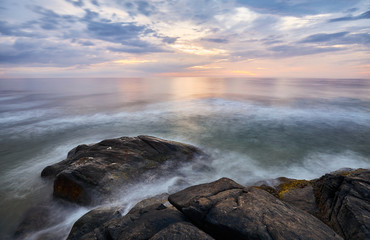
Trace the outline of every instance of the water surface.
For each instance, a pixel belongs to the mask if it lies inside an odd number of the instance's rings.
[[[251,184],[257,181],[282,176],[309,179],[318,177],[325,173],[346,167],[355,168],[370,168],[370,80],[351,79],[258,79],[197,78],[169,78],[165,79],[0,79],[0,238],[6,238],[13,232],[27,209],[51,198],[52,184],[39,178],[44,167],[64,159],[68,151],[76,145],[93,143],[104,139],[125,136],[150,135],[196,145],[213,157],[207,168],[196,168],[192,165],[185,165],[175,172],[165,174],[159,179],[146,180],[128,189],[123,189],[118,202],[127,205],[127,209],[141,199],[161,193],[178,190],[175,183],[181,180],[187,185],[211,181],[223,177],[229,177],[242,184]],[[67,215],[59,223],[32,236],[35,240],[40,234],[59,231],[61,236],[66,236],[74,221],[89,209],[82,208],[66,208],[55,206],[59,215]]]

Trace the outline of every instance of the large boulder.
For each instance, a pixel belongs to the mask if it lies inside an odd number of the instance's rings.
[[[169,196],[169,201],[197,226],[212,236],[217,239],[308,239],[312,240],[317,239],[343,239],[321,221],[306,212],[301,210],[282,201],[265,191],[254,187],[244,188],[228,178],[223,178],[219,180],[211,183],[194,186]]]
[[[207,239],[211,240],[214,239],[187,221],[184,215],[175,209],[166,207],[162,204],[156,204],[141,208],[137,206],[130,211],[126,216],[118,216],[114,214],[115,209],[107,209],[103,215],[103,219],[99,219],[100,213],[96,214],[96,209],[90,212],[77,221],[70,234],[68,240],[123,240],[129,240],[134,239],[138,240],[151,239],[184,239]]]
[[[44,177],[55,178],[54,183],[54,196],[76,203],[83,205],[87,205],[96,203],[106,198],[118,187],[122,187],[137,179],[145,173],[162,167],[173,168],[185,161],[189,161],[198,155],[203,154],[200,150],[193,146],[176,142],[163,140],[158,138],[147,136],[140,136],[136,137],[124,137],[116,139],[105,140],[93,145],[81,145],[71,150],[68,154],[66,159],[58,163],[47,167],[42,171],[41,176]]]
[[[346,239],[370,239],[370,170],[366,169],[357,169],[359,170],[336,172],[330,174],[326,174],[314,182],[314,190],[318,206],[320,210],[319,217],[341,235]]]

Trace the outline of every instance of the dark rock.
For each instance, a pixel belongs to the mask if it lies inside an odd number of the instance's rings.
[[[79,219],[74,225],[67,239],[68,240],[85,240],[89,239],[96,240],[114,240],[137,239],[214,239],[187,221],[184,215],[174,208],[168,208],[162,204],[164,194],[152,198],[141,201],[125,216],[121,216],[117,210],[120,209],[115,207],[105,208],[98,208],[91,211]],[[155,202],[155,204],[149,205],[147,204]]]
[[[101,207],[92,210],[87,213],[75,222],[67,239],[68,240],[75,240],[80,239],[84,236],[85,237],[87,237],[89,233],[93,232],[94,230],[110,220],[122,217],[119,211],[121,209],[117,207]]]
[[[128,213],[132,213],[152,205],[156,205],[160,206],[161,204],[166,205],[166,204],[169,194],[165,193],[164,193],[143,200],[139,202],[133,207],[131,209]]]
[[[107,223],[105,229],[107,237],[114,240],[118,240],[145,239],[149,239],[153,236],[160,231],[173,224],[176,223],[185,221],[185,218],[183,214],[176,210],[167,208],[162,205],[158,205],[156,204],[130,213],[118,220],[115,220]]]
[[[109,139],[93,145],[81,145],[71,150],[66,159],[56,164],[47,167],[42,171],[41,176],[44,177],[55,178],[54,185],[54,196],[73,202],[84,205],[92,204],[101,201],[113,192],[118,186],[122,187],[137,179],[149,170],[157,169],[171,160],[176,163],[172,167],[192,159],[197,155],[202,154],[201,151],[193,146],[148,136],[139,136],[137,137],[124,137],[116,139]]]
[[[262,184],[259,188],[264,190],[270,193],[275,196],[281,200],[290,204],[315,216],[318,214],[319,210],[316,201],[313,189],[312,183],[311,181],[303,180],[291,179],[283,177],[278,178],[272,181],[275,182],[275,186],[269,186]]]
[[[190,187],[183,190],[178,193],[173,194],[169,196],[169,201],[178,209],[188,203],[194,199],[196,199],[200,196],[206,197],[215,195],[220,192],[227,190],[236,189],[243,189],[245,186],[240,185],[232,180],[227,178],[222,178],[214,182],[202,184]]]
[[[294,206],[315,216],[317,215],[319,210],[318,209],[316,202],[312,185],[308,184],[307,186],[301,187],[293,188],[283,194],[280,195],[280,199],[283,201],[288,203]]]
[[[223,178],[215,182],[191,187],[169,196],[169,201],[196,225],[216,239],[321,239],[342,239],[336,233],[318,219],[309,214],[282,201],[263,190],[254,187],[244,188],[231,180]]]
[[[185,216],[180,212],[174,209],[170,209],[161,204],[156,204],[139,209],[137,208],[126,215],[122,217],[112,219],[106,222],[99,227],[87,233],[79,238],[74,239],[88,239],[111,240],[138,239],[149,239],[159,232],[173,224],[186,221]]]
[[[153,236],[150,240],[195,240],[199,239],[206,240],[213,240],[214,238],[197,228],[193,225],[189,223],[184,222],[180,222],[171,225],[168,227],[162,230]]]
[[[325,175],[314,182],[314,190],[320,212],[319,217],[341,235],[346,239],[370,239],[370,170],[362,169],[344,172],[337,172]]]

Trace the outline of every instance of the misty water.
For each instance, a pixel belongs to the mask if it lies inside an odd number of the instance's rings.
[[[44,234],[52,233],[65,239],[74,222],[90,208],[61,204],[52,200],[52,182],[41,179],[40,174],[45,166],[64,160],[68,151],[77,145],[95,143],[104,139],[125,136],[150,135],[166,139],[192,144],[200,148],[211,156],[211,160],[206,163],[207,167],[194,167],[199,163],[184,164],[177,171],[166,172],[155,178],[146,178],[131,187],[124,186],[116,192],[117,198],[106,204],[118,204],[124,207],[123,214],[138,201],[165,192],[173,192],[190,185],[212,181],[222,177],[228,177],[245,185],[282,176],[303,179],[311,179],[341,168],[370,168],[370,80],[352,79],[258,79],[193,78],[152,79],[0,79],[0,239],[9,239],[27,210],[44,202],[53,205],[56,223],[31,235],[28,239],[36,239]],[[183,184],[178,187],[179,179]]]

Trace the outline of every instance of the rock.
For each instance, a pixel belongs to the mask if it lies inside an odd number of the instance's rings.
[[[116,139],[109,139],[93,145],[81,145],[71,150],[68,154],[66,159],[60,162],[45,168],[41,174],[42,177],[55,178],[54,183],[54,196],[76,203],[83,205],[98,203],[111,194],[118,187],[124,186],[137,179],[150,170],[154,170],[164,166],[164,163],[173,168],[185,161],[189,161],[203,152],[193,146],[176,142],[163,140],[158,138],[147,136],[139,136],[137,137],[124,137]],[[168,164],[170,162],[175,164]]]
[[[155,234],[150,240],[194,240],[198,239],[207,240],[213,240],[214,238],[197,228],[193,225],[189,223],[184,222],[180,222],[171,225]]]
[[[283,178],[285,179],[280,178],[281,182],[277,187],[277,192],[279,199],[292,205],[315,216],[318,214],[318,210],[312,184],[310,181],[302,180],[291,179]]]
[[[168,205],[167,202],[168,202],[167,200],[169,195],[168,193],[164,193],[143,200],[139,202],[133,207],[131,209],[129,212],[130,213],[135,212],[146,207],[157,204],[158,206],[162,204],[167,207],[166,205]],[[170,206],[172,206],[171,204]]]
[[[336,172],[324,175],[324,176],[314,182],[314,191],[320,212],[319,217],[330,226],[338,233],[346,239],[370,239],[370,170],[366,169],[358,169],[358,170],[342,172]]]
[[[185,221],[185,217],[179,211],[167,208],[162,205],[155,204],[151,206],[138,210],[131,212],[122,218],[118,220],[111,222],[107,222],[105,230],[107,236],[114,240],[145,239],[149,239],[157,233],[172,224]]]
[[[147,239],[214,239],[187,221],[184,215],[174,208],[168,208],[162,204],[164,193],[155,197],[141,201],[132,208],[128,214],[124,216],[120,215],[117,207],[98,208],[89,212],[79,219],[74,225],[67,239],[68,240],[86,240],[90,239],[103,240]],[[147,204],[155,202],[150,205]]]
[[[82,238],[83,237],[87,237],[89,233],[93,232],[94,230],[110,220],[118,218],[122,217],[121,216],[119,207],[99,207],[88,212],[75,222],[67,238],[67,240],[77,240]]]
[[[271,186],[265,185],[263,181],[261,185],[257,187],[270,193],[281,200],[290,204],[315,216],[317,216],[319,210],[316,201],[313,189],[312,183],[311,181],[303,180],[292,179],[282,177],[272,180],[275,184],[275,186]]]
[[[309,214],[282,201],[265,191],[254,187],[245,188],[229,179],[224,178],[212,183],[194,186],[169,196],[169,201],[197,226],[212,236],[217,239],[325,239],[343,239],[326,225],[316,218]]]
[[[175,223],[185,222],[186,220],[184,215],[175,209],[169,209],[162,205],[155,204],[141,209],[137,209],[120,218],[110,220],[86,235],[81,237],[80,239],[95,239],[114,240],[137,239],[149,239],[162,230]]]

